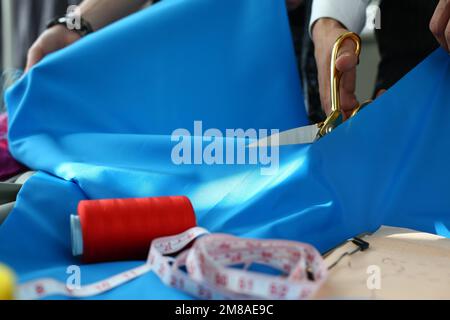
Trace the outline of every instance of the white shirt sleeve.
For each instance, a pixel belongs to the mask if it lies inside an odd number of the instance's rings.
[[[310,35],[311,33],[313,24],[320,18],[332,18],[343,24],[348,30],[356,33],[360,33],[364,27],[366,20],[366,9],[371,0],[313,0],[310,24]]]

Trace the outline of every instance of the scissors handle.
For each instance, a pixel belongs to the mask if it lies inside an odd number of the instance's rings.
[[[356,44],[355,53],[359,59],[361,51],[361,38],[355,33],[351,32],[347,32],[340,36],[336,41],[333,48],[331,60],[331,108],[332,112],[321,126],[320,125],[319,137],[322,137],[330,132],[343,122],[343,120],[340,103],[340,84],[342,73],[336,67],[336,61],[337,61],[339,52],[345,40],[350,39]],[[355,110],[352,116],[356,115],[361,108],[359,105]]]

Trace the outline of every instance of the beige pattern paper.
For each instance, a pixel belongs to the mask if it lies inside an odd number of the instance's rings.
[[[370,243],[370,248],[366,251],[357,253],[344,259],[330,271],[329,279],[318,295],[318,299],[450,299],[450,239],[411,230],[388,227],[382,227],[379,231],[362,239]],[[348,243],[333,252],[325,259],[327,264],[330,265],[339,258],[341,254],[347,251],[352,251],[357,247],[352,243]]]

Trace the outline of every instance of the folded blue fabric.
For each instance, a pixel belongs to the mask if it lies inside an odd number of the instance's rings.
[[[161,3],[88,37],[71,47],[50,56],[32,70],[8,94],[11,151],[17,159],[40,172],[25,184],[12,214],[0,229],[0,260],[18,271],[20,282],[46,276],[66,281],[66,267],[80,262],[70,255],[69,215],[75,212],[78,202],[83,199],[186,195],[192,200],[200,225],[214,232],[225,232],[244,237],[277,238],[309,242],[324,251],[359,233],[374,230],[383,224],[410,228],[450,236],[450,172],[446,169],[450,159],[450,141],[445,119],[450,119],[450,57],[439,49],[386,94],[328,136],[313,145],[281,147],[279,171],[274,175],[262,175],[259,165],[175,165],[171,158],[172,147],[171,134],[177,128],[192,130],[194,121],[202,120],[204,128],[231,129],[287,129],[307,124],[284,5],[284,1],[262,0],[166,0]],[[164,287],[154,274],[149,274],[96,298],[147,299],[168,299],[189,298],[183,293]],[[87,284],[137,265],[143,262],[120,262],[82,266],[82,283]]]

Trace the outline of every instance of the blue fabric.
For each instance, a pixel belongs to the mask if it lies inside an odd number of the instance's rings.
[[[324,251],[361,232],[373,231],[383,224],[410,228],[449,236],[450,220],[450,172],[446,169],[450,160],[450,141],[446,123],[450,116],[450,58],[443,50],[438,50],[386,94],[328,136],[312,145],[282,147],[280,151],[280,167],[277,175],[261,176],[260,166],[250,165],[174,165],[171,160],[171,132],[178,128],[191,129],[195,120],[202,120],[205,128],[278,128],[282,130],[306,124],[286,15],[284,1],[262,0],[167,0],[87,38],[73,46],[51,56],[36,67],[8,93],[11,152],[23,163],[41,171],[24,185],[12,214],[0,229],[0,260],[14,268],[22,281],[43,277],[52,277],[66,281],[66,266],[80,262],[70,255],[69,215],[75,212],[78,201],[84,199],[173,195],[187,195],[193,202],[200,225],[214,232],[225,232],[245,237],[276,238],[309,242]],[[149,299],[168,299],[189,298],[185,294],[163,286],[154,274],[149,274],[96,298]],[[82,266],[82,283],[87,284],[142,263],[137,261]]]

